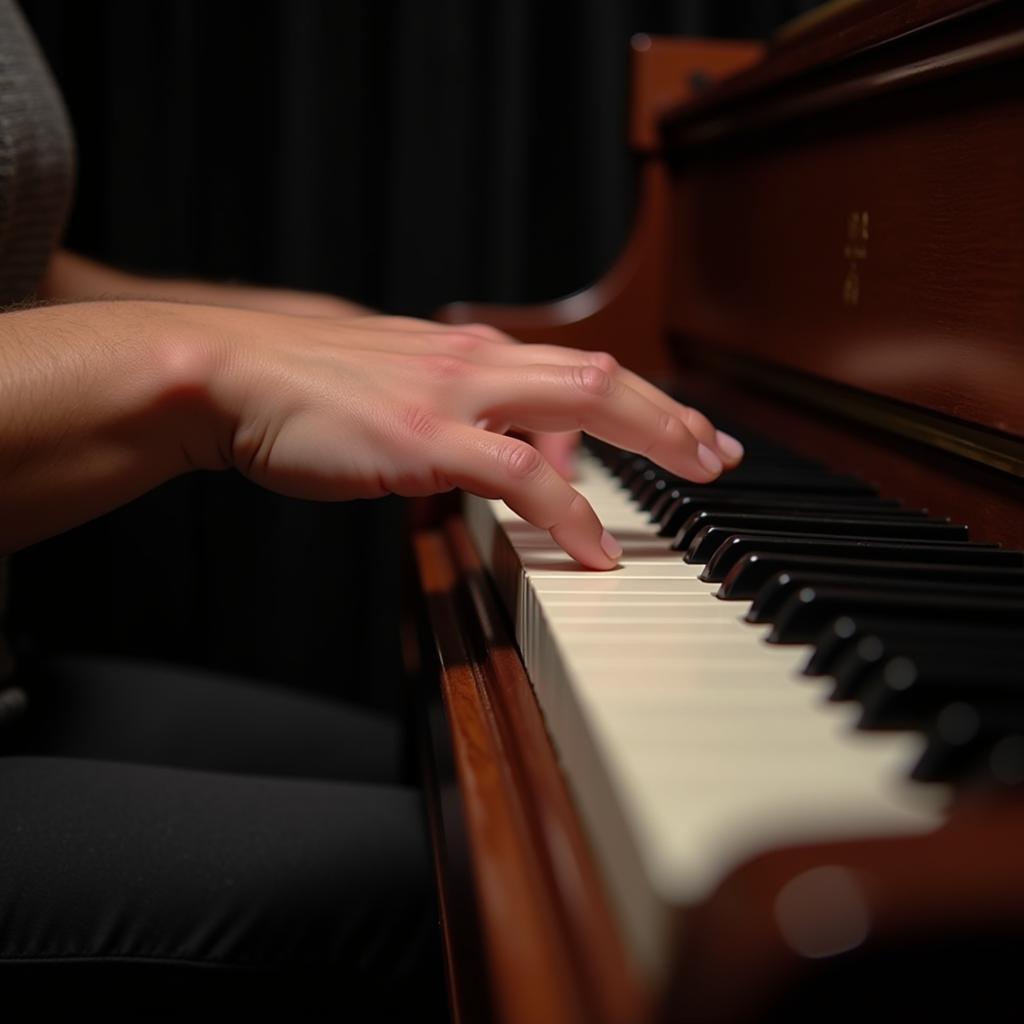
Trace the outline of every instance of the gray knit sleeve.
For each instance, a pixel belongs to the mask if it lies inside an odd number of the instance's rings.
[[[69,121],[59,92],[42,55],[20,11],[8,0],[0,0],[0,306],[29,300],[35,295],[50,257],[61,236],[71,202],[74,174],[74,147]]]

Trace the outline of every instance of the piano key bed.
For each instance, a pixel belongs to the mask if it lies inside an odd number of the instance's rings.
[[[871,836],[924,836],[942,823],[958,782],[1010,787],[1024,780],[1024,716],[1017,698],[1024,674],[1024,554],[970,542],[966,528],[879,496],[864,483],[745,437],[748,455],[742,468],[703,488],[672,477],[645,460],[594,441],[583,456],[578,486],[625,549],[619,570],[601,575],[578,568],[548,537],[497,502],[467,497],[465,521],[512,621],[523,661],[632,954],[654,988],[671,969],[672,928],[680,909],[701,904],[734,866],[772,847]]]

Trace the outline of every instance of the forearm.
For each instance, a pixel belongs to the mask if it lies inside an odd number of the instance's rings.
[[[325,294],[230,283],[217,283],[186,279],[150,277],[128,273],[65,250],[59,250],[54,253],[40,289],[40,297],[49,301],[72,302],[101,299],[123,299],[185,302],[291,314],[348,318],[370,315],[371,311],[357,304]]]
[[[91,302],[38,308],[0,315],[0,551],[11,551],[98,515],[197,465],[217,467],[224,442],[206,388],[213,354],[172,304],[124,302]]]
[[[609,570],[621,552],[585,499],[530,444],[504,435],[504,431],[561,432],[579,428],[647,457],[687,480],[709,482],[742,457],[742,447],[695,410],[681,405],[604,354],[508,343],[480,327],[457,329],[401,318],[340,319],[277,314],[186,303],[95,301],[0,314],[0,552],[19,547],[95,516],[188,469],[234,467],[256,483],[285,495],[321,500],[431,494],[457,487],[501,499],[585,566]]]

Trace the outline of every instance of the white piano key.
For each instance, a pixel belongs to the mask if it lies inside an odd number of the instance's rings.
[[[822,682],[800,675],[808,648],[765,644],[769,627],[744,623],[747,603],[718,601],[717,586],[698,580],[702,566],[688,566],[594,458],[584,455],[578,487],[625,549],[619,569],[599,574],[575,565],[545,532],[523,522],[500,502],[467,498],[466,521],[510,611],[527,670],[608,885],[640,963],[655,977],[664,969],[671,910],[700,901],[741,860],[774,845],[861,835],[926,831],[941,823],[945,789],[908,782],[906,772],[920,751],[920,739],[910,734],[856,732],[854,707],[828,702]]]

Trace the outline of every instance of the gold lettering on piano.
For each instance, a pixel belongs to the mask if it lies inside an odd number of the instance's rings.
[[[846,262],[846,272],[843,284],[843,301],[846,306],[858,306],[861,291],[860,276],[860,266],[867,258],[867,243],[869,239],[869,211],[853,211],[848,215],[847,236],[843,251]]]

